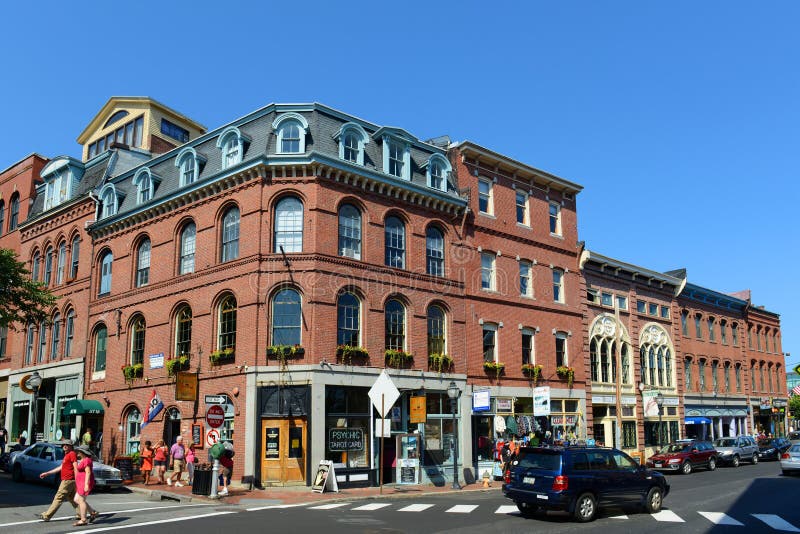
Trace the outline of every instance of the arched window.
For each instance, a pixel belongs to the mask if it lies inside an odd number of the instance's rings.
[[[145,337],[146,331],[146,324],[144,318],[139,316],[132,322],[130,339],[131,344],[130,349],[130,365],[144,364]]]
[[[238,207],[232,205],[225,213],[223,217],[223,221],[221,251],[221,261],[224,262],[238,258],[239,254],[239,231],[240,213]]]
[[[395,350],[405,350],[405,308],[401,302],[395,299],[391,299],[386,303],[385,310],[385,348]]]
[[[74,279],[78,273],[79,261],[80,239],[77,235],[72,239],[71,250],[71,260],[70,275],[70,279]]]
[[[337,304],[337,345],[360,346],[360,303],[358,298],[353,294],[349,292],[345,292],[338,297]]]
[[[668,334],[661,326],[651,324],[644,329],[640,336],[640,348],[642,380],[647,385],[654,386],[671,387],[673,370],[671,346]]]
[[[295,197],[287,197],[280,200],[277,204],[275,209],[274,228],[274,253],[280,253],[282,248],[285,253],[297,253],[302,252],[303,240],[303,206],[301,201]]]
[[[128,413],[126,417],[126,454],[132,454],[139,451],[139,447],[141,427],[141,415],[138,409],[132,408]]]
[[[444,238],[442,233],[436,226],[429,226],[426,231],[426,273],[433,276],[444,276]]]
[[[427,311],[427,338],[428,354],[446,354],[446,315],[443,309],[439,306],[435,305],[430,305]]]
[[[356,133],[352,132],[348,132],[343,136],[342,145],[343,153],[342,158],[353,163],[357,163],[360,153],[360,140]]]
[[[180,182],[182,186],[188,185],[192,183],[196,180],[196,161],[192,154],[185,154],[180,162]]]
[[[686,358],[684,361],[684,365],[685,387],[686,391],[694,391],[692,380],[692,362],[691,358]]]
[[[50,286],[51,281],[52,277],[53,263],[53,248],[50,246],[48,246],[45,253],[44,278],[44,282],[45,286]]]
[[[134,177],[133,181],[137,188],[137,204],[143,204],[150,200],[153,195],[152,178],[148,169],[141,169]]]
[[[682,310],[681,313],[681,325],[682,333],[685,337],[689,335],[688,324],[688,311],[686,310]]]
[[[290,122],[283,125],[279,133],[280,143],[280,153],[300,153],[301,137],[301,127],[295,122]]]
[[[95,355],[94,370],[95,372],[104,371],[106,368],[107,342],[107,329],[104,325],[97,329],[95,336]]]
[[[405,268],[405,227],[402,221],[397,217],[391,216],[386,219],[385,224],[385,265],[398,268]]]
[[[345,204],[339,208],[339,255],[356,259],[361,259],[361,215],[358,209],[350,204]]]
[[[222,168],[225,169],[230,167],[240,162],[242,157],[241,144],[238,137],[234,134],[229,134],[223,143],[223,161]]]
[[[139,245],[137,253],[136,287],[146,286],[149,282],[149,276],[151,253],[151,243],[149,239],[145,237]]]
[[[191,354],[192,328],[192,309],[188,306],[183,306],[178,312],[176,316],[176,329],[175,340],[176,338],[175,353],[176,356]]]
[[[101,204],[102,208],[101,213],[101,218],[106,218],[116,214],[117,209],[115,192],[113,186],[110,185],[105,187],[101,197]]]
[[[195,267],[196,226],[194,222],[190,222],[183,227],[180,236],[180,249],[179,274],[183,274],[194,273]]]
[[[58,250],[58,254],[56,276],[56,284],[59,285],[64,283],[64,278],[66,267],[66,260],[67,256],[66,249],[66,242],[62,241],[59,245]]]
[[[3,200],[0,200],[0,235],[2,235],[5,221],[5,204]]]
[[[50,360],[53,361],[57,359],[58,355],[58,350],[60,342],[61,326],[61,315],[58,313],[56,313],[52,321],[52,334],[51,341]]]
[[[46,354],[47,340],[47,325],[43,320],[39,325],[39,344],[38,359],[38,363],[41,363],[45,361]]]
[[[277,135],[277,149],[278,153],[290,154],[291,153],[304,153],[306,149],[305,146],[305,140],[308,127],[308,123],[304,117],[297,113],[284,113],[277,117],[272,125]]]
[[[74,338],[74,334],[75,330],[74,325],[75,313],[73,309],[70,309],[67,314],[66,318],[65,331],[65,338],[64,357],[67,358],[71,357],[72,353],[72,346]]]
[[[218,326],[218,335],[217,350],[231,349],[235,349],[236,341],[237,319],[237,303],[235,298],[231,295],[223,299],[219,307]]]
[[[619,335],[621,341],[620,348],[620,357],[622,368],[621,382],[625,384],[630,383],[630,361],[628,333],[623,329],[612,316],[602,315],[596,319],[591,331],[590,352],[590,360],[592,380],[600,382],[611,383],[616,383],[617,361],[617,327],[621,328]]]
[[[40,273],[40,267],[41,259],[40,254],[37,250],[33,256],[31,272],[32,272],[32,281],[39,281]]]
[[[272,345],[297,345],[301,344],[301,330],[302,316],[301,297],[297,290],[290,288],[279,290],[274,296],[272,302]]]
[[[358,124],[351,122],[343,125],[334,137],[339,141],[339,158],[358,165],[364,165],[364,147],[368,143],[369,137],[365,130]]]
[[[33,364],[34,337],[34,333],[35,327],[32,323],[27,326],[26,335],[25,362],[25,366]]]
[[[445,157],[440,154],[433,154],[426,164],[427,184],[431,188],[443,191],[447,191],[447,177],[451,170],[450,162]]]
[[[9,230],[10,232],[16,229],[18,225],[19,211],[19,193],[15,193],[11,196],[10,205]]]
[[[109,294],[111,289],[112,279],[112,274],[113,254],[107,250],[101,255],[100,264],[100,286],[98,295],[100,296]]]

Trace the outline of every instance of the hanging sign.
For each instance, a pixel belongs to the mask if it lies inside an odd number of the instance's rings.
[[[550,416],[550,386],[541,386],[534,388],[533,401],[534,416]]]
[[[198,381],[198,374],[191,372],[179,372],[176,374],[175,395],[176,400],[191,401],[197,401]]]
[[[426,406],[426,396],[414,396],[410,397],[410,412],[409,421],[411,424],[426,423],[427,419]]]
[[[655,417],[659,415],[659,407],[656,399],[659,392],[655,390],[642,390],[643,403],[644,407],[643,409],[645,417]]]
[[[475,391],[473,394],[473,412],[490,411],[490,394],[489,390],[483,390],[481,391]]]
[[[339,491],[333,462],[331,461],[321,460],[312,485],[312,492],[323,493],[326,488],[337,493]]]

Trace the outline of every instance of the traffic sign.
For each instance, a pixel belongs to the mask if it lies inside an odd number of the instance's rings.
[[[206,444],[210,447],[217,443],[220,438],[220,434],[218,430],[214,429],[209,429],[206,434]]]
[[[209,407],[206,414],[206,421],[209,426],[213,429],[221,427],[224,421],[225,411],[221,406],[215,404],[210,406]]]
[[[227,399],[225,395],[205,395],[204,399],[206,404],[227,404]]]
[[[401,394],[384,368],[376,381],[370,389],[368,395],[376,409],[380,414],[383,419]]]

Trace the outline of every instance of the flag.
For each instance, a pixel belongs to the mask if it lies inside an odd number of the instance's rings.
[[[152,422],[164,406],[160,398],[154,388],[152,396],[145,414],[144,419],[141,425],[141,428],[144,428],[148,423]]]
[[[799,384],[792,389],[792,393],[795,395],[800,395],[800,384]]]

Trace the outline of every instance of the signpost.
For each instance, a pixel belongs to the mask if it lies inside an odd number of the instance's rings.
[[[225,411],[221,406],[217,405],[211,405],[208,409],[206,415],[206,421],[209,426],[213,429],[221,427],[224,421]]]
[[[220,438],[220,434],[218,430],[214,429],[210,429],[206,434],[206,444],[211,447],[218,442]]]
[[[227,404],[227,399],[225,395],[205,395],[204,398],[205,404]]]
[[[378,410],[382,420],[385,419],[387,414],[400,395],[399,391],[387,373],[385,368],[376,381],[370,389],[368,393],[373,405]],[[382,478],[383,466],[384,446],[383,435],[381,435],[380,460],[379,468],[380,492],[382,495]]]

